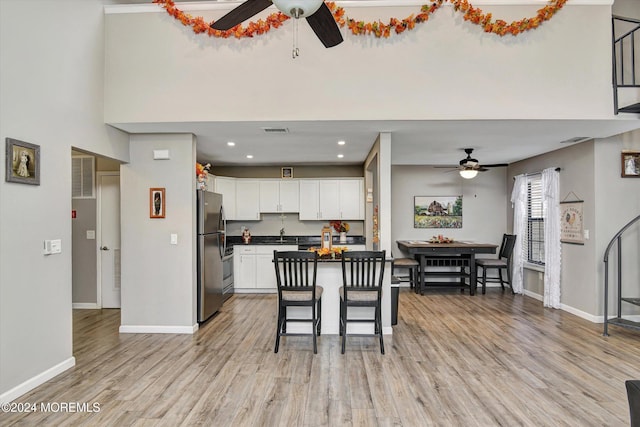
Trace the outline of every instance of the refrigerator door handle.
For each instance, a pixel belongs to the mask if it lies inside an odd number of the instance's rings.
[[[220,219],[222,227],[222,231],[221,231],[223,238],[223,246],[222,255],[223,257],[226,253],[227,246],[226,233],[226,217],[225,215],[223,206],[221,206],[220,209]]]

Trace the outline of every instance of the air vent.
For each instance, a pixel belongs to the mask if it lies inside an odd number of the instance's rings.
[[[578,143],[587,141],[593,139],[593,137],[574,137],[567,140],[559,142],[561,143]]]
[[[265,127],[261,129],[263,129],[265,133],[287,133],[290,131],[286,128],[281,128],[269,127]]]

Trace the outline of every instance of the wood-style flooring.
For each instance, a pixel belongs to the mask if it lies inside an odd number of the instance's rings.
[[[321,336],[318,342],[318,354],[313,355],[310,337],[283,337],[278,355],[273,353],[276,316],[275,295],[235,295],[195,335],[118,334],[119,310],[74,310],[74,352],[76,366],[17,400],[21,402],[59,402],[99,403],[100,412],[10,414],[0,413],[0,426],[197,426],[629,426],[629,413],[624,380],[640,378],[640,333],[612,326],[609,337],[602,337],[602,327],[562,311],[543,308],[540,301],[490,288],[485,296],[433,291],[421,296],[402,288],[400,295],[399,319],[393,335],[384,337],[386,354],[381,356],[376,338],[350,338],[345,355],[340,354],[339,336]]]

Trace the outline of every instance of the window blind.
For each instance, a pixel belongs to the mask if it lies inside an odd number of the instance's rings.
[[[529,177],[527,185],[527,234],[525,239],[523,239],[524,251],[526,255],[527,262],[540,265],[544,265],[544,224],[542,194],[542,180],[541,176],[538,175]]]

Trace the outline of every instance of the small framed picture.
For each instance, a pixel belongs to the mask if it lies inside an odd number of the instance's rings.
[[[623,178],[630,177],[640,178],[640,152],[630,151],[626,151],[621,153],[621,175]]]
[[[150,188],[150,218],[165,218],[165,188]]]
[[[11,182],[35,185],[40,185],[40,146],[10,138],[6,138],[6,182]]]
[[[283,167],[281,177],[284,178],[293,178],[293,168],[291,167]]]

